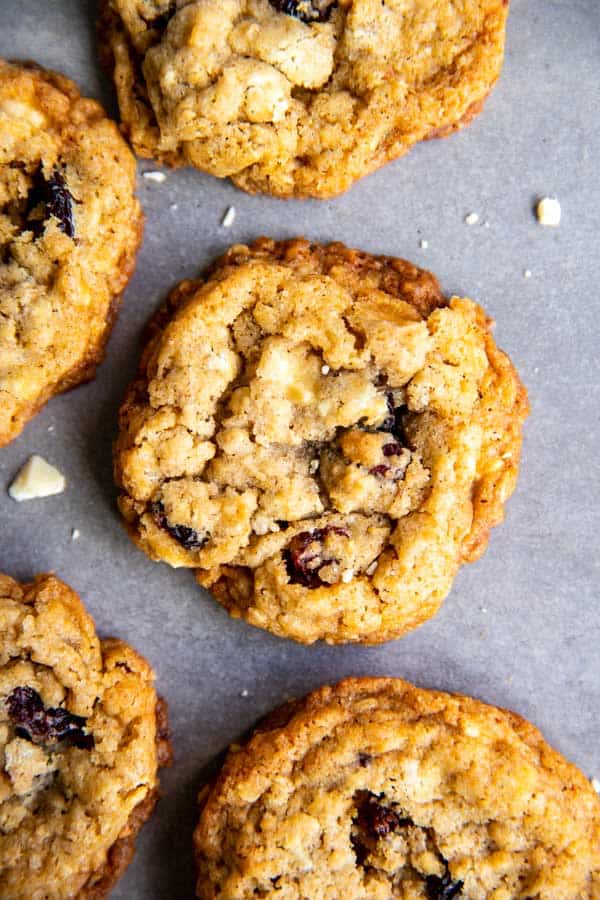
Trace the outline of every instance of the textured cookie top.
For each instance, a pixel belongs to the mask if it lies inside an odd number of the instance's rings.
[[[216,782],[201,794],[201,819],[194,836],[199,875],[196,894],[205,900],[262,897],[350,900],[452,900],[516,900],[582,900],[600,897],[600,801],[584,775],[546,744],[536,728],[516,715],[466,697],[418,689],[400,679],[356,679],[322,689],[268,719],[245,747],[232,749]]]
[[[113,72],[124,124],[137,152],[171,163],[189,163],[219,176],[231,176],[240,187],[286,196],[331,196],[344,190],[356,179],[402,153],[419,140],[447,133],[474,116],[501,71],[508,0],[271,0],[104,0],[101,24],[105,62]]]
[[[61,76],[32,67],[15,66],[0,60],[0,446],[19,433],[28,418],[53,394],[92,376],[114,315],[113,301],[129,279],[141,233],[141,212],[133,193],[135,185],[135,161],[116,128],[95,101],[81,98],[75,85]]]
[[[369,256],[336,244],[322,247],[300,240],[277,244],[264,238],[251,247],[235,246],[217,263],[207,281],[183,282],[154,324],[154,333],[143,356],[139,378],[131,387],[122,406],[115,473],[122,490],[120,506],[134,538],[151,557],[198,570],[198,577],[232,613],[269,630],[302,641],[381,641],[401,634],[433,614],[448,590],[459,563],[479,556],[515,482],[526,398],[512,365],[491,339],[483,311],[470,300],[443,297],[434,276],[402,260]]]
[[[163,763],[166,745],[157,729],[157,703],[151,667],[127,645],[115,639],[98,641],[93,623],[76,594],[53,575],[39,576],[32,584],[23,586],[0,574],[0,896],[18,900],[105,897],[104,888],[127,862],[109,854],[115,844],[122,851],[130,834],[137,831],[153,806],[159,758]]]

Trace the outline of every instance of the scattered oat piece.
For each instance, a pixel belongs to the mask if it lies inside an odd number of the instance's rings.
[[[236,210],[234,206],[230,206],[227,210],[224,215],[221,223],[222,227],[227,228],[231,227],[234,223],[236,216]]]
[[[423,239],[423,240],[420,241],[420,248],[423,249],[427,249],[429,245],[428,241]]]
[[[158,184],[162,184],[166,179],[166,174],[162,172],[158,171],[147,171],[143,173],[143,177],[147,180]]]
[[[73,528],[71,534],[71,540],[74,541],[78,540],[80,536],[80,532],[78,528]]]
[[[598,793],[600,794],[600,782],[597,778],[592,778],[591,781],[592,788]]]
[[[543,197],[538,203],[536,209],[536,213],[538,220],[543,226],[558,227],[561,220],[561,207],[557,198],[553,197]]]
[[[326,364],[324,364],[321,368],[321,372],[323,375],[327,375],[330,371],[330,366]]]
[[[65,490],[66,480],[62,473],[39,455],[32,455],[21,469],[7,491],[13,500],[19,502],[31,499],[41,498],[61,493]]]
[[[472,212],[465,216],[464,222],[470,226],[477,224],[479,220],[479,216],[476,212]]]
[[[527,269],[525,269],[523,273],[523,277],[527,279],[531,278],[532,277],[532,273],[531,270]]]

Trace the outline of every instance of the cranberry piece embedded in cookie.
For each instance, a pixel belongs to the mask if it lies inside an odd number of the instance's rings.
[[[359,806],[356,824],[364,833],[373,838],[382,838],[393,832],[398,828],[413,824],[410,818],[400,816],[392,809],[381,804],[375,795],[368,793]]]
[[[10,719],[14,726],[16,735],[35,744],[53,745],[61,742],[68,741],[81,749],[91,749],[95,746],[93,734],[86,734],[83,730],[86,724],[86,718],[75,715],[60,707],[45,709],[40,695],[32,687],[22,686],[15,688],[6,700]]]
[[[426,877],[426,887],[428,900],[451,900],[461,895],[463,884],[463,880],[452,881],[449,873],[447,870],[444,876],[431,875]]]
[[[291,16],[295,17],[308,24],[312,22],[322,22],[327,21],[333,9],[337,5],[337,0],[269,0],[272,6],[277,10]]]
[[[50,216],[54,216],[58,221],[60,229],[71,238],[75,238],[75,228],[73,218],[73,198],[67,187],[64,175],[57,166],[50,177],[46,179],[40,166],[34,175],[32,188],[27,199],[27,227],[37,236],[41,235],[47,220]]]
[[[334,526],[327,526],[321,528],[296,534],[284,552],[284,557],[288,574],[291,583],[300,584],[311,589],[325,585],[319,574],[320,569],[337,560],[325,557],[323,543],[328,534],[337,534],[348,538],[348,533],[345,529]]]
[[[172,525],[165,514],[163,504],[159,501],[151,504],[151,512],[158,526],[165,530],[187,550],[197,550],[202,548],[208,539],[208,535],[201,536],[193,529],[189,526],[178,524]]]

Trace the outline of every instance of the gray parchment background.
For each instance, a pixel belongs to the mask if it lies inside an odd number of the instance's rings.
[[[136,859],[112,896],[121,900],[192,897],[191,839],[196,791],[210,762],[261,715],[285,699],[352,673],[404,676],[422,685],[465,692],[520,712],[541,727],[548,740],[590,775],[600,776],[599,539],[600,401],[598,361],[600,304],[600,1],[588,0],[513,0],[504,73],[480,118],[458,136],[422,145],[332,202],[287,201],[247,196],[226,183],[187,169],[171,173],[162,186],[139,179],[139,193],[147,218],[144,245],[103,365],[94,383],[52,401],[15,442],[0,451],[0,568],[22,579],[52,568],[82,595],[103,634],[113,633],[131,641],[155,666],[159,689],[169,701],[176,756],[175,766],[163,777],[164,799],[139,841]],[[192,573],[152,563],[131,544],[119,524],[111,475],[111,448],[119,399],[136,366],[141,328],[167,292],[178,280],[195,274],[230,243],[264,234],[281,237],[303,234],[317,240],[338,239],[369,251],[404,256],[435,271],[446,290],[478,298],[497,321],[496,340],[512,356],[530,392],[533,413],[528,423],[519,486],[483,560],[462,570],[439,616],[403,640],[376,648],[299,646],[235,621],[195,585]],[[0,55],[32,60],[64,72],[114,111],[112,92],[95,61],[94,3],[81,0],[0,0]],[[17,505],[4,492],[12,476],[32,451],[41,453],[64,472],[69,483],[64,495]],[[563,221],[559,230],[540,227],[531,211],[536,197],[555,193],[562,203]],[[221,217],[230,204],[238,211],[233,229],[220,228]],[[480,224],[469,227],[462,220],[471,210],[480,213]],[[80,540],[71,542],[71,529],[80,529]],[[144,160],[139,171],[156,168]]]

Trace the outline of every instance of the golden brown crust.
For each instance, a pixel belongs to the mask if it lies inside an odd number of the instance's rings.
[[[326,21],[309,23],[277,11],[277,3],[260,0],[169,4],[168,0],[103,0],[99,23],[101,60],[116,86],[124,130],[138,153],[169,165],[191,164],[220,177],[230,176],[236,185],[250,193],[262,192],[285,198],[332,197],[345,190],[356,180],[407,152],[417,141],[446,136],[467,125],[479,113],[501,70],[508,5],[504,0],[458,0],[449,4],[431,0],[398,8],[370,0],[338,0]],[[251,97],[255,82],[262,86],[258,104]],[[195,48],[191,67],[189,48]]]
[[[336,243],[321,246],[301,239],[278,242],[263,237],[250,246],[234,245],[211,266],[203,280],[182,282],[150,322],[138,376],[127,392],[120,413],[120,434],[115,447],[115,477],[121,489],[120,504],[130,536],[153,558],[197,569],[197,579],[235,616],[295,640],[378,643],[401,635],[435,614],[460,564],[477,558],[486,546],[490,529],[502,519],[503,505],[516,486],[523,420],[528,412],[526,392],[508,357],[494,345],[485,313],[470,300],[445,298],[434,276],[404,260],[367,254]]]
[[[0,377],[0,447],[13,439],[36,412],[54,395],[93,378],[117,314],[122,293],[132,273],[143,230],[143,217],[135,196],[135,163],[128,148],[98,102],[81,97],[75,84],[63,76],[30,63],[14,64],[0,60],[0,133],[4,137],[0,157],[0,309],[2,313]]]
[[[399,679],[362,678],[323,688],[292,704],[257,730],[245,746],[232,748],[218,777],[200,793],[200,820],[193,837],[198,871],[197,896],[205,900],[285,895],[354,900],[395,897],[416,899],[430,897],[444,876],[457,896],[469,898],[534,896],[546,899],[595,900],[600,889],[600,801],[587,778],[545,742],[537,728],[511,711],[491,707],[469,697],[419,689]]]

